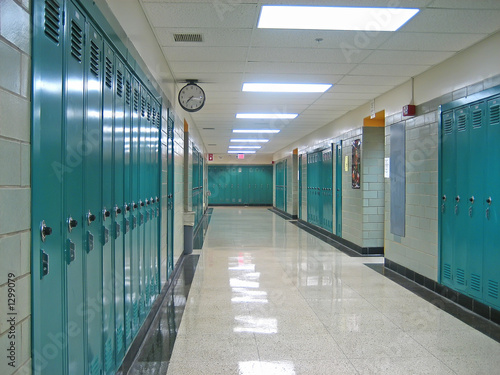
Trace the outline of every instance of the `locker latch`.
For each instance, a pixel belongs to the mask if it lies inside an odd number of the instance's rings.
[[[46,236],[48,236],[52,234],[52,228],[47,226],[46,225],[45,221],[43,220],[41,223],[40,228],[41,238],[42,242],[44,242],[46,238]]]
[[[120,214],[121,214],[122,211],[121,208],[119,208],[116,204],[114,207],[115,217],[116,217]]]
[[[125,219],[125,221],[124,234],[128,233],[130,228],[130,221],[129,219]]]
[[[40,256],[41,264],[41,278],[49,274],[49,256],[42,248],[41,251],[41,258]]]
[[[469,216],[472,217],[473,209],[474,200],[475,200],[474,196],[472,196],[469,199],[470,204],[471,202],[471,206],[469,208]]]
[[[108,228],[103,226],[103,244],[106,244],[109,240],[109,232]]]
[[[90,210],[89,210],[86,216],[88,225],[91,225],[92,222],[96,220],[96,216],[93,214],[92,214]]]
[[[446,195],[443,195],[442,198],[441,212],[444,213],[445,211],[445,205],[446,199]],[[339,189],[336,190],[339,191]]]
[[[75,260],[75,250],[76,248],[75,243],[68,239],[67,242],[67,262],[70,263]]]
[[[460,196],[456,196],[455,199],[456,203],[455,208],[455,214],[458,214],[458,204],[460,200]]]
[[[489,221],[490,215],[490,207],[492,202],[492,198],[490,197],[489,196],[486,200],[486,203],[488,203],[488,207],[486,209],[486,219],[488,219]]]
[[[115,239],[117,239],[120,235],[121,231],[121,227],[119,223],[115,222]]]
[[[69,233],[71,233],[73,228],[75,228],[77,226],[78,222],[70,216],[67,220],[68,228]]]
[[[90,252],[93,250],[94,246],[94,238],[93,234],[89,231],[87,231],[87,251]]]
[[[111,214],[110,211],[108,211],[105,207],[102,212],[103,216],[103,221],[106,221],[106,218],[110,217]]]

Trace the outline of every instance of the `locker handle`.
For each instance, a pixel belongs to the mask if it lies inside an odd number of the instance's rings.
[[[149,201],[147,198],[145,202],[147,206],[148,204],[149,206]]]
[[[489,196],[486,200],[486,201],[490,206],[492,202],[492,198],[490,197]]]
[[[443,201],[446,201],[447,198],[446,195],[443,195],[442,198]]]
[[[455,201],[456,199],[457,204],[460,200],[460,196],[456,196]]]
[[[475,200],[474,196],[471,196],[469,199],[469,200],[471,203],[472,204],[473,204]]]
[[[122,211],[121,208],[120,208],[117,206],[114,207],[115,215],[116,217],[119,213],[120,215]]]
[[[110,211],[108,211],[105,207],[103,210],[103,220],[105,221],[107,217],[110,217]]]
[[[143,207],[144,207],[144,202],[140,201],[140,206]]]
[[[136,204],[134,201],[133,206],[134,209],[138,208],[137,202]]]
[[[159,197],[156,197],[156,202],[158,203],[160,201]]]
[[[130,211],[131,207],[131,205],[130,204],[126,204],[125,206],[125,210],[128,211]]]
[[[52,234],[52,228],[47,226],[46,225],[45,221],[43,220],[41,223],[40,228],[41,238],[42,242],[44,242],[46,237]]]

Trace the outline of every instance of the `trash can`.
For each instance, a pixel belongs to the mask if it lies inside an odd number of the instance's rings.
[[[195,214],[193,211],[189,211],[184,213],[184,254],[191,254],[193,250],[193,234],[194,226]]]

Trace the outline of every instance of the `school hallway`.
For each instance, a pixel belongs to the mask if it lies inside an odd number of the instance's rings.
[[[294,221],[286,220],[265,208],[231,207],[215,207],[213,213],[174,346],[167,375],[197,374],[288,374],[493,374],[500,367],[500,346],[498,342],[465,323],[470,323],[498,339],[498,330],[492,323],[474,315],[386,269],[387,277],[382,275],[383,257],[351,257],[296,226]],[[390,279],[402,281],[404,287]]]

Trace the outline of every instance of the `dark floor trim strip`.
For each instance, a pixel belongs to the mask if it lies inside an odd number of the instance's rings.
[[[184,268],[186,261],[190,257],[194,257],[199,258],[199,255],[182,255],[178,260],[173,273],[166,284],[164,286],[153,304],[149,313],[127,352],[121,365],[116,374],[119,375],[128,375],[134,364],[134,363],[140,355],[146,341],[151,328],[159,316],[160,309],[169,295],[171,295]]]
[[[439,308],[495,340],[500,343],[500,312],[492,308],[459,293],[428,278],[387,259],[385,259],[385,265],[379,264],[366,264],[366,265],[395,282]]]
[[[269,207],[273,205],[269,204],[252,204],[240,203],[237,203],[233,204],[209,204],[209,207],[219,207],[217,206],[224,207],[243,207],[247,206],[252,207]]]
[[[292,215],[286,212],[275,207],[270,208],[268,210],[272,212],[286,220],[297,220],[297,215]]]

